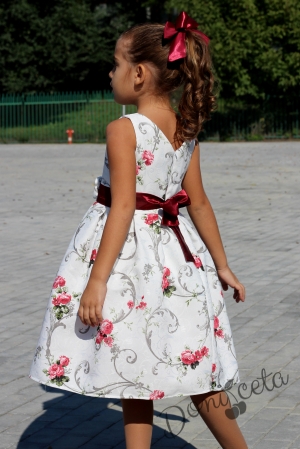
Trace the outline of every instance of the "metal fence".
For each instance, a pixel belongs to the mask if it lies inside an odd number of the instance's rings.
[[[124,114],[124,107],[115,103],[110,92],[103,91],[90,93],[70,93],[19,95],[0,95],[0,142],[6,143],[15,142],[67,142],[68,137],[66,133],[68,129],[74,130],[73,142],[103,142],[105,138],[105,129],[108,123]],[[219,101],[218,111],[214,112],[210,121],[205,124],[205,129],[199,136],[200,140],[259,140],[273,138],[300,138],[299,100],[295,99],[292,104],[275,99],[271,99],[262,105],[244,105],[234,104],[230,106],[223,101]],[[136,111],[135,106],[126,106],[125,113],[131,113]]]
[[[124,114],[124,108],[113,101],[111,92],[105,92],[82,93],[37,94],[33,95],[3,95],[0,99],[0,142],[67,142],[66,130],[70,129],[74,130],[73,138],[74,142],[103,142],[105,138],[105,130],[108,123]],[[135,112],[136,108],[132,106],[126,106],[125,113]]]
[[[218,108],[212,115],[212,119],[206,123],[204,131],[199,136],[201,140],[248,140],[253,141],[257,140],[278,139],[300,139],[300,108],[299,99],[297,96],[292,100],[287,100],[275,97],[268,98],[265,102],[255,104],[229,103],[223,100],[219,100],[218,104]]]

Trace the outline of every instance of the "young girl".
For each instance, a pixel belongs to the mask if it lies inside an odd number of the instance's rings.
[[[115,66],[109,75],[116,103],[135,104],[138,112],[112,122],[107,126],[107,155],[97,191],[97,200],[90,208],[77,229],[56,277],[30,374],[34,380],[76,393],[107,398],[121,398],[122,402],[127,449],[150,449],[154,400],[189,395],[200,414],[222,447],[228,449],[243,449],[247,446],[233,416],[224,388],[239,381],[236,358],[222,291],[232,286],[236,302],[245,301],[245,289],[229,268],[214,214],[203,188],[199,166],[199,146],[196,138],[214,105],[213,80],[207,37],[197,29],[197,23],[182,12],[175,23],[138,25],[123,33],[117,42],[114,56]],[[169,94],[180,88],[182,92],[177,116],[170,104]],[[178,208],[186,206],[193,225],[178,212]]]

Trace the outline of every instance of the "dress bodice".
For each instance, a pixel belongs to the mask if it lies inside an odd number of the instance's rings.
[[[164,199],[170,198],[182,189],[181,184],[188,167],[195,145],[195,140],[184,142],[182,146],[175,151],[167,138],[157,126],[147,117],[139,113],[135,113],[123,116],[131,120],[136,136],[136,191],[155,195]],[[108,158],[106,153],[101,183],[110,187],[110,179]]]

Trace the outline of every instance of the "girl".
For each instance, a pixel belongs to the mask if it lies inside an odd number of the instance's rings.
[[[175,23],[138,25],[123,33],[117,42],[114,56],[115,66],[109,75],[116,103],[137,105],[137,112],[112,122],[107,126],[107,156],[96,194],[97,200],[88,211],[75,233],[56,277],[30,374],[32,379],[74,392],[93,396],[122,399],[126,444],[127,449],[149,449],[151,442],[153,411],[153,400],[190,395],[200,414],[222,447],[228,449],[243,449],[247,446],[233,416],[224,388],[239,381],[236,359],[222,291],[232,286],[236,302],[245,301],[245,289],[229,268],[214,214],[203,188],[199,166],[199,147],[196,138],[214,105],[213,80],[207,37],[197,29],[197,23],[182,12]],[[170,93],[181,88],[182,92],[178,107],[179,115],[175,114],[169,101]],[[178,212],[178,207],[186,206],[193,225]]]

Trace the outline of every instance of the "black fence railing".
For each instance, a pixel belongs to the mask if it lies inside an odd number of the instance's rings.
[[[90,93],[83,92],[77,93],[40,94],[30,95],[0,95],[0,142],[6,143],[15,142],[66,142],[68,137],[67,130],[74,130],[72,135],[74,142],[103,142],[105,138],[105,128],[110,121],[118,118],[125,113],[135,112],[136,108],[131,106],[125,108],[115,103],[111,92],[96,92]],[[204,130],[199,136],[199,140],[214,140],[218,141],[231,140],[254,140],[292,138],[296,139],[300,138],[300,110],[298,96],[292,101],[285,101],[281,99],[272,98],[261,104],[247,105],[219,100],[218,108],[212,115],[212,119],[205,124]]]

